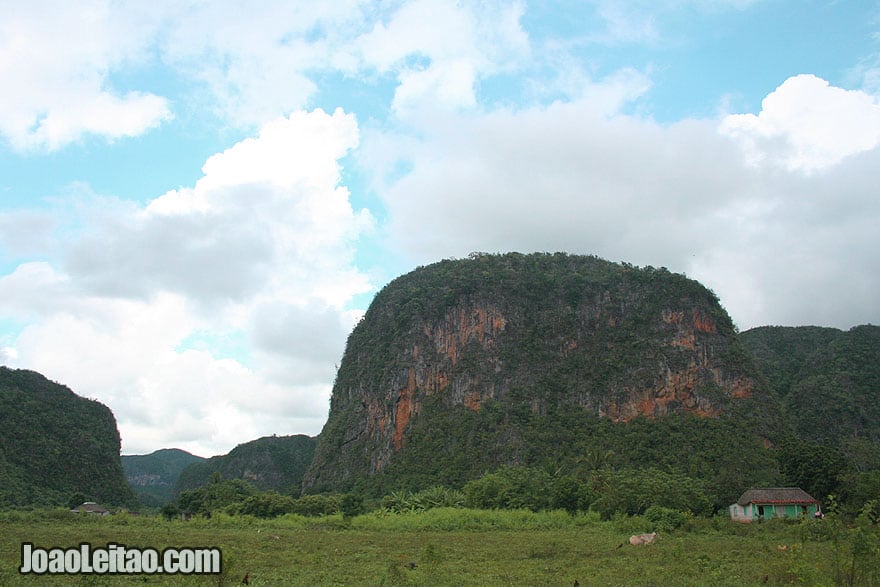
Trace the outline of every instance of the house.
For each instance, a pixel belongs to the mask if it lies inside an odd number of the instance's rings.
[[[105,516],[111,513],[106,509],[94,502],[86,502],[70,510],[73,513],[87,513],[97,515]]]
[[[747,522],[777,518],[796,518],[800,516],[813,517],[819,510],[819,502],[800,488],[757,488],[748,490],[738,499],[736,503],[729,506],[731,518],[736,521]]]

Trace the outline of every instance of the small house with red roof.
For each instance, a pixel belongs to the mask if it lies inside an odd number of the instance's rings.
[[[799,488],[757,488],[746,491],[729,509],[731,517],[734,521],[747,522],[777,518],[797,518],[801,516],[815,517],[820,510],[818,501]]]

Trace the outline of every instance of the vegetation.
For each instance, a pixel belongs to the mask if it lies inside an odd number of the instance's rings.
[[[432,508],[424,511],[395,513],[379,510],[344,521],[341,514],[310,519],[291,514],[269,520],[245,515],[233,518],[221,514],[184,521],[145,516],[74,516],[66,511],[11,512],[0,515],[0,585],[41,585],[47,578],[18,575],[23,540],[42,546],[106,545],[110,542],[143,547],[217,546],[223,553],[223,574],[218,576],[72,576],[51,578],[54,585],[112,585],[145,584],[180,586],[240,585],[246,575],[250,586],[287,585],[437,585],[441,586],[550,585],[621,585],[733,586],[748,585],[880,585],[880,529],[866,513],[849,525],[832,512],[824,519],[742,525],[723,518],[676,518],[670,510],[651,510],[640,516],[617,516],[602,522],[596,514],[571,515],[563,511],[538,512]],[[653,545],[632,547],[627,542],[629,535],[659,530],[659,538]]]
[[[753,355],[758,366],[779,394],[791,431],[780,444],[779,457],[780,469],[786,483],[800,487],[820,499],[832,494],[842,498],[839,505],[854,516],[868,500],[880,498],[880,368],[880,326],[857,326],[846,332],[831,328],[807,327],[762,327],[743,332],[740,338]]]
[[[207,483],[213,476],[218,474],[224,479],[239,479],[247,481],[259,489],[270,489],[282,492],[298,492],[306,469],[313,459],[316,439],[305,435],[293,435],[291,436],[269,436],[238,445],[226,455],[212,457],[191,464],[181,471],[174,487],[174,493],[197,488]]]
[[[205,461],[176,450],[122,460],[129,478],[145,481],[147,505],[162,506],[159,516],[73,516],[66,510],[0,511],[0,585],[39,582],[16,572],[22,540],[48,546],[114,542],[140,546],[219,545],[224,551],[224,576],[193,578],[95,577],[58,579],[57,584],[155,583],[177,585],[239,584],[247,572],[252,585],[292,584],[468,585],[523,584],[740,584],[880,585],[880,327],[862,326],[846,332],[824,328],[761,328],[738,334],[713,294],[698,283],[662,269],[640,268],[567,255],[477,255],[465,262],[446,261],[402,277],[381,292],[351,336],[334,388],[330,417],[320,439],[298,436],[262,438]],[[132,497],[120,483],[119,440],[110,410],[32,372],[0,369],[0,504],[6,508],[39,504],[72,506],[88,499],[126,506]],[[669,372],[693,368],[692,387],[700,402],[720,410],[718,417],[704,417],[675,406],[661,417],[615,422],[601,411],[613,402],[627,402],[631,389],[650,387],[658,364]],[[822,501],[826,519],[737,524],[727,520],[727,506],[751,486],[799,486]],[[427,331],[451,327],[461,309],[498,309],[507,322],[504,334],[483,345],[464,338],[455,361],[441,357]],[[381,429],[395,430],[394,420],[364,422],[365,413],[391,414],[414,370],[442,368],[449,381],[442,394],[412,389],[417,406],[399,446],[380,443]],[[710,363],[697,367],[686,325],[662,318],[674,310],[712,323],[699,343]],[[734,399],[700,369],[750,379],[753,397]],[[489,392],[474,410],[453,394],[474,384]],[[662,539],[650,547],[633,549],[625,542],[630,534],[658,531]],[[167,493],[176,475],[176,493]]]
[[[870,460],[874,469],[880,460],[880,402],[877,397],[880,386],[880,326],[862,325],[845,332],[830,328],[808,327],[760,327],[742,333],[740,338],[754,356],[759,367],[780,395],[793,428],[798,437],[821,445],[835,447]]]
[[[203,461],[204,459],[179,449],[161,449],[147,455],[134,455],[121,457],[122,464],[126,479],[132,487],[141,503],[149,507],[159,507],[172,500],[174,487],[181,472],[190,464]]]
[[[400,277],[381,290],[348,340],[331,399],[330,414],[304,482],[306,492],[357,490],[376,497],[398,490],[418,491],[438,484],[456,489],[502,466],[522,466],[575,475],[578,458],[587,453],[613,451],[615,468],[652,468],[705,481],[713,505],[728,503],[751,484],[779,481],[777,457],[765,444],[780,441],[786,429],[775,395],[736,336],[736,330],[714,294],[699,283],[661,268],[641,268],[583,256],[535,254],[476,255],[466,260],[442,261]],[[664,417],[617,424],[601,414],[628,406],[637,409],[639,391],[656,389],[677,374],[686,374],[689,382],[675,393],[689,394],[690,408],[681,398],[663,402]],[[754,383],[751,397],[735,397],[717,381],[741,377]],[[396,413],[405,387],[415,414],[399,425]],[[689,417],[696,404],[723,414],[719,419]],[[492,334],[489,315],[502,317],[504,328]],[[466,394],[478,396],[479,410],[466,405]],[[438,392],[427,383],[432,377],[444,380]]]
[[[135,500],[123,474],[119,456],[120,440],[113,413],[99,402],[79,397],[66,387],[50,381],[36,372],[0,367],[0,508],[17,507],[38,504],[67,505],[73,495],[110,504],[131,505]]]

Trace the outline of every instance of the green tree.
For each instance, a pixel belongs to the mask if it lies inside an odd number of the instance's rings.
[[[670,473],[651,468],[645,469],[626,469],[618,471],[604,471],[596,472],[591,479],[597,497],[593,505],[604,519],[608,519],[615,513],[622,513],[630,515],[643,514],[650,506],[659,506],[680,511],[689,511],[695,514],[711,514],[712,504],[706,494],[705,485],[702,481],[678,474]]]
[[[354,493],[345,493],[340,500],[340,510],[343,515],[343,519],[347,520],[364,512],[364,506],[363,497]]]
[[[178,498],[177,505],[182,512],[189,514],[209,514],[232,505],[242,502],[247,498],[256,494],[256,489],[244,480],[234,479],[232,480],[214,480],[210,483],[200,488],[182,492]]]
[[[592,493],[590,490],[589,485],[572,476],[563,476],[553,481],[551,491],[550,506],[555,509],[564,509],[572,515],[579,511],[584,511],[588,509],[593,499]]]
[[[308,516],[313,516],[330,515],[335,513],[340,510],[340,500],[338,496],[318,494],[314,495],[306,495],[294,501],[292,512],[298,514]]]
[[[820,501],[830,494],[838,494],[841,488],[840,478],[847,472],[847,460],[840,449],[830,446],[793,439],[789,439],[783,444],[780,455],[780,464],[782,473],[787,485],[799,487]]]
[[[161,511],[162,516],[165,520],[169,521],[177,517],[180,513],[180,509],[173,502],[169,502],[162,506]]]
[[[235,509],[236,513],[246,515],[250,515],[261,518],[274,518],[284,514],[293,512],[295,508],[295,504],[294,499],[289,496],[281,495],[274,491],[267,491],[245,498]]]
[[[84,493],[80,492],[75,492],[68,501],[68,505],[69,509],[73,509],[81,505],[87,501],[89,501],[88,497]]]

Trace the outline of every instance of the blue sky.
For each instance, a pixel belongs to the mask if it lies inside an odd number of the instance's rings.
[[[76,3],[4,2],[0,34],[0,352],[0,364],[37,370],[114,409],[127,455],[176,446],[208,457],[265,434],[318,433],[326,417],[330,390],[347,335],[379,288],[415,266],[476,251],[568,251],[682,272],[712,287],[741,329],[768,324],[848,327],[880,319],[880,201],[880,1],[725,0],[489,2],[414,1],[118,2],[88,0]]]

